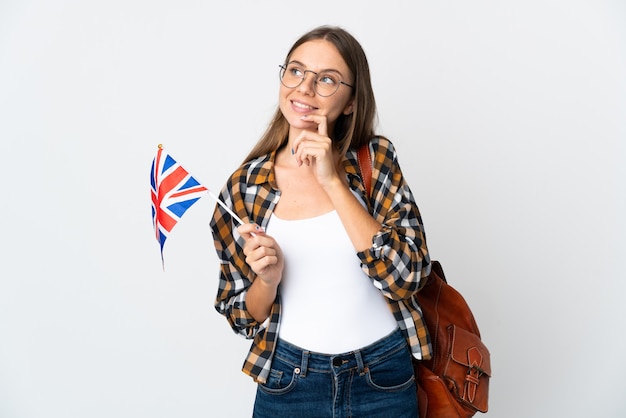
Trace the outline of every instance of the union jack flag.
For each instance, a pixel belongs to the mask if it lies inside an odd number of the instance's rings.
[[[196,180],[159,145],[157,153],[152,163],[151,178],[152,219],[157,241],[161,249],[161,257],[163,263],[163,248],[168,235],[183,215],[195,202],[210,191]]]

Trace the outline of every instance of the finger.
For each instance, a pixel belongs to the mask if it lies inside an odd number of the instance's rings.
[[[327,117],[324,115],[308,114],[301,117],[302,120],[312,122],[317,124],[317,130],[318,134],[325,137],[328,136],[327,123]]]
[[[316,147],[316,143],[312,141],[304,140],[298,144],[296,155],[295,153],[296,160],[300,166],[303,164],[310,166],[313,162],[318,156],[318,153]]]
[[[262,260],[268,257],[276,257],[276,251],[274,248],[262,245],[259,245],[253,249],[250,253],[249,257],[251,262],[257,262]]]
[[[260,254],[256,251],[246,258],[246,263],[250,266],[253,271],[259,275],[261,275],[266,272],[268,268],[274,265],[278,262],[278,258],[275,254],[273,255],[269,254],[260,256]]]
[[[277,253],[276,247],[277,245],[274,239],[263,232],[260,232],[259,235],[254,235],[245,241],[243,248],[243,253],[247,257],[246,261],[250,264],[259,260],[266,256],[275,256]]]
[[[246,241],[257,235],[264,234],[264,229],[260,226],[253,223],[241,224],[237,229],[237,231]]]
[[[330,138],[326,137],[307,131],[303,131],[294,142],[293,149],[292,151],[299,166],[303,164],[309,165],[322,158],[330,152],[332,142]]]

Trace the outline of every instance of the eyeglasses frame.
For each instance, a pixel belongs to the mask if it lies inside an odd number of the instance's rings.
[[[284,64],[280,64],[279,67],[281,69],[279,73],[279,77],[282,85],[286,87],[291,89],[299,87],[304,81],[306,77],[306,73],[309,72],[313,74],[317,77],[319,73],[312,70],[303,70],[303,75],[301,78],[299,83],[294,86],[288,86],[284,84],[283,79],[283,75],[286,70],[289,63]],[[337,88],[334,92],[329,95],[323,95],[319,93],[315,87],[317,84],[317,78],[314,81],[314,89],[317,94],[323,97],[329,97],[337,93],[339,89],[339,85],[344,85],[354,89],[354,86],[347,83],[339,79],[339,84]]]

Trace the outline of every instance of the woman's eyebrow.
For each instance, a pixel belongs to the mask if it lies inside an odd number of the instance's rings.
[[[316,72],[334,72],[342,76],[343,78],[343,74],[338,70],[334,69],[330,68],[332,69],[322,69]],[[306,69],[308,67],[303,63],[301,62],[296,60],[292,60],[287,63],[288,65],[291,64],[296,64]]]

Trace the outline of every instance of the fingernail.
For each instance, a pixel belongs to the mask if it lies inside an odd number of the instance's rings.
[[[291,154],[294,155],[294,150],[292,146],[291,150]]]
[[[259,225],[255,225],[255,230],[262,232],[263,232],[263,228]]]

